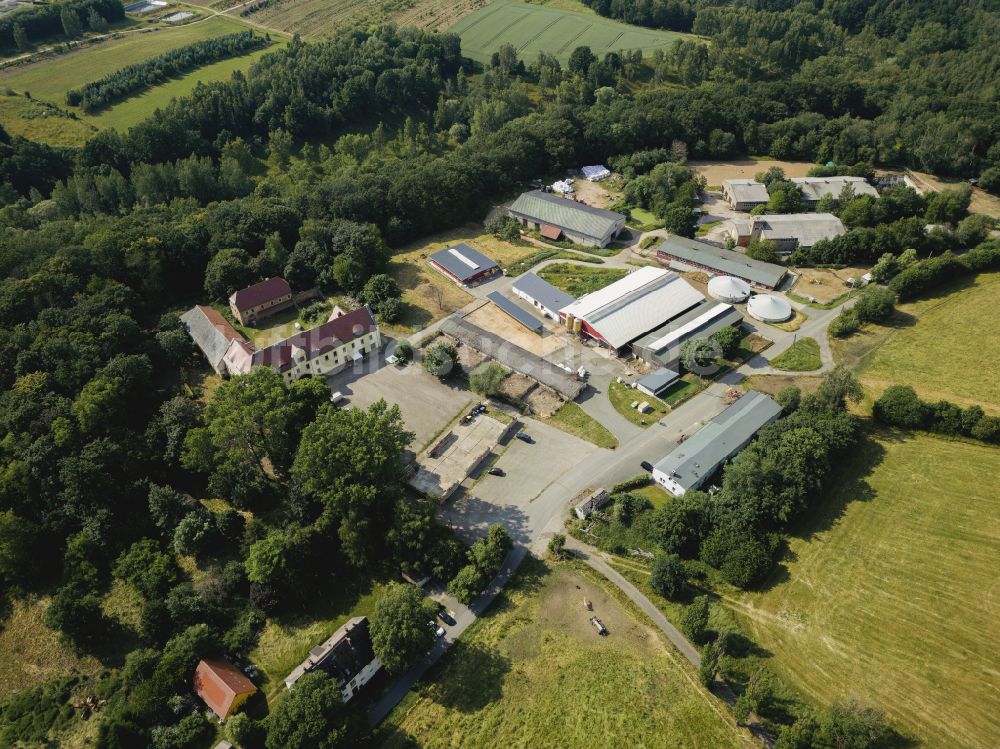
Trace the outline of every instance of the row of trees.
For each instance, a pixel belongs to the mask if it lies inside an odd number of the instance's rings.
[[[873,416],[879,421],[888,425],[911,429],[923,429],[951,436],[964,436],[989,442],[1000,442],[1000,417],[986,415],[980,406],[971,406],[964,409],[950,402],[943,400],[932,403],[922,401],[911,386],[893,385],[888,387],[873,405]]]
[[[71,106],[79,106],[86,112],[93,112],[109,105],[120,99],[162,82],[175,75],[230,57],[242,55],[267,46],[271,42],[267,36],[260,36],[249,30],[192,43],[122,68],[95,81],[89,82],[78,88],[66,92],[66,103]]]

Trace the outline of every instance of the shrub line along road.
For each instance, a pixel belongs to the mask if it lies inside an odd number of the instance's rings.
[[[439,591],[432,596],[455,611],[456,625],[448,628],[424,660],[401,677],[368,713],[369,723],[374,727],[385,718],[413,686],[491,603],[529,551],[542,555],[551,536],[563,529],[569,501],[584,489],[612,485],[631,477],[639,471],[639,463],[667,453],[682,435],[688,435],[724,409],[726,392],[748,376],[766,374],[790,374],[771,369],[766,356],[758,354],[736,370],[727,372],[655,424],[624,441],[617,450],[598,450],[588,460],[557,478],[526,506],[517,510],[523,517],[517,518],[520,530],[511,534],[516,544],[505,561],[503,569],[486,590],[470,607],[465,607]],[[680,653],[696,667],[700,666],[700,654],[645,595],[611,567],[588,546],[568,538],[566,543],[589,565],[622,590],[657,626]],[[769,358],[782,353],[800,337],[812,336],[821,342],[822,369],[807,374],[817,375],[832,368],[833,362],[825,330],[838,312],[856,302],[856,296],[829,310],[809,309],[810,317],[797,331],[791,332],[769,327],[759,328],[749,322],[750,327],[774,342],[767,352]],[[477,526],[498,523],[510,526],[511,508],[490,504],[480,509],[472,518]],[[514,279],[504,276],[469,290],[477,302],[491,291],[508,291]],[[750,731],[769,747],[774,741],[755,720],[747,721]],[[717,692],[728,702],[735,702],[735,695],[724,682],[716,682]],[[410,337],[414,344],[438,330],[439,321]],[[605,264],[614,267],[627,267],[623,252]],[[796,309],[806,306],[791,302]]]

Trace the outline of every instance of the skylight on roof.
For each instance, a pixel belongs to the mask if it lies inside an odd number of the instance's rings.
[[[480,266],[475,262],[461,253],[461,251],[455,248],[449,248],[448,252],[457,258],[462,262],[473,270],[478,270]]]

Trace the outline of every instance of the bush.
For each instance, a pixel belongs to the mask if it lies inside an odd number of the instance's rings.
[[[873,405],[873,416],[878,420],[884,423],[905,428],[918,428],[924,424],[927,416],[927,409],[915,392],[912,387],[904,385],[892,385],[886,389],[880,397]]]
[[[565,549],[566,538],[564,534],[560,533],[555,533],[548,543],[548,550],[549,554],[553,559],[560,560],[566,557],[567,553]]]
[[[758,240],[751,243],[747,248],[745,253],[747,257],[763,262],[776,263],[780,260],[776,250],[776,246],[774,242],[770,240]]]
[[[728,326],[718,331],[711,336],[711,340],[721,349],[722,356],[728,358],[736,353],[743,338],[743,333],[740,327],[734,326]]]
[[[498,238],[502,239],[509,242],[516,242],[520,237],[520,224],[516,219],[510,216],[504,215],[498,213],[491,218],[485,225],[486,230]]]
[[[781,390],[776,396],[776,400],[782,407],[783,411],[786,415],[792,413],[799,407],[801,400],[801,391],[798,387],[790,386]]]
[[[478,394],[488,397],[497,395],[501,390],[504,381],[508,374],[507,370],[496,362],[488,362],[477,368],[471,375],[469,379],[471,389]]]
[[[457,350],[450,344],[441,342],[430,346],[423,355],[422,364],[428,372],[442,379],[450,376],[459,371]]]
[[[860,327],[861,322],[855,308],[845,309],[834,318],[830,323],[828,327],[828,334],[834,337],[843,338],[855,333]]]
[[[709,638],[709,624],[710,602],[708,596],[698,596],[684,611],[681,618],[681,628],[690,640],[696,644],[704,644]]]
[[[405,339],[397,342],[394,352],[394,354],[400,362],[408,362],[413,360],[413,346]]]
[[[485,586],[486,581],[475,565],[469,564],[462,568],[449,583],[447,587],[448,592],[462,603],[467,605],[472,602]]]
[[[860,321],[867,322],[875,322],[885,320],[893,313],[896,296],[892,290],[886,287],[877,285],[869,285],[862,289],[853,308]]]
[[[631,490],[644,487],[653,482],[648,473],[642,473],[614,485],[611,490],[611,494],[615,494],[627,492]]]
[[[678,597],[685,589],[686,575],[682,562],[677,554],[660,554],[655,559],[651,569],[650,586],[658,593],[664,597],[672,600]]]

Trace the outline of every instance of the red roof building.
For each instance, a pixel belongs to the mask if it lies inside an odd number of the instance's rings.
[[[282,277],[271,277],[271,278],[235,292],[230,298],[230,307],[235,317],[240,323],[245,325],[287,309],[293,305],[292,292],[288,283]]]
[[[249,697],[257,691],[256,686],[238,669],[227,661],[220,659],[204,659],[199,662],[194,675],[194,689],[199,696],[222,721],[236,712]]]

